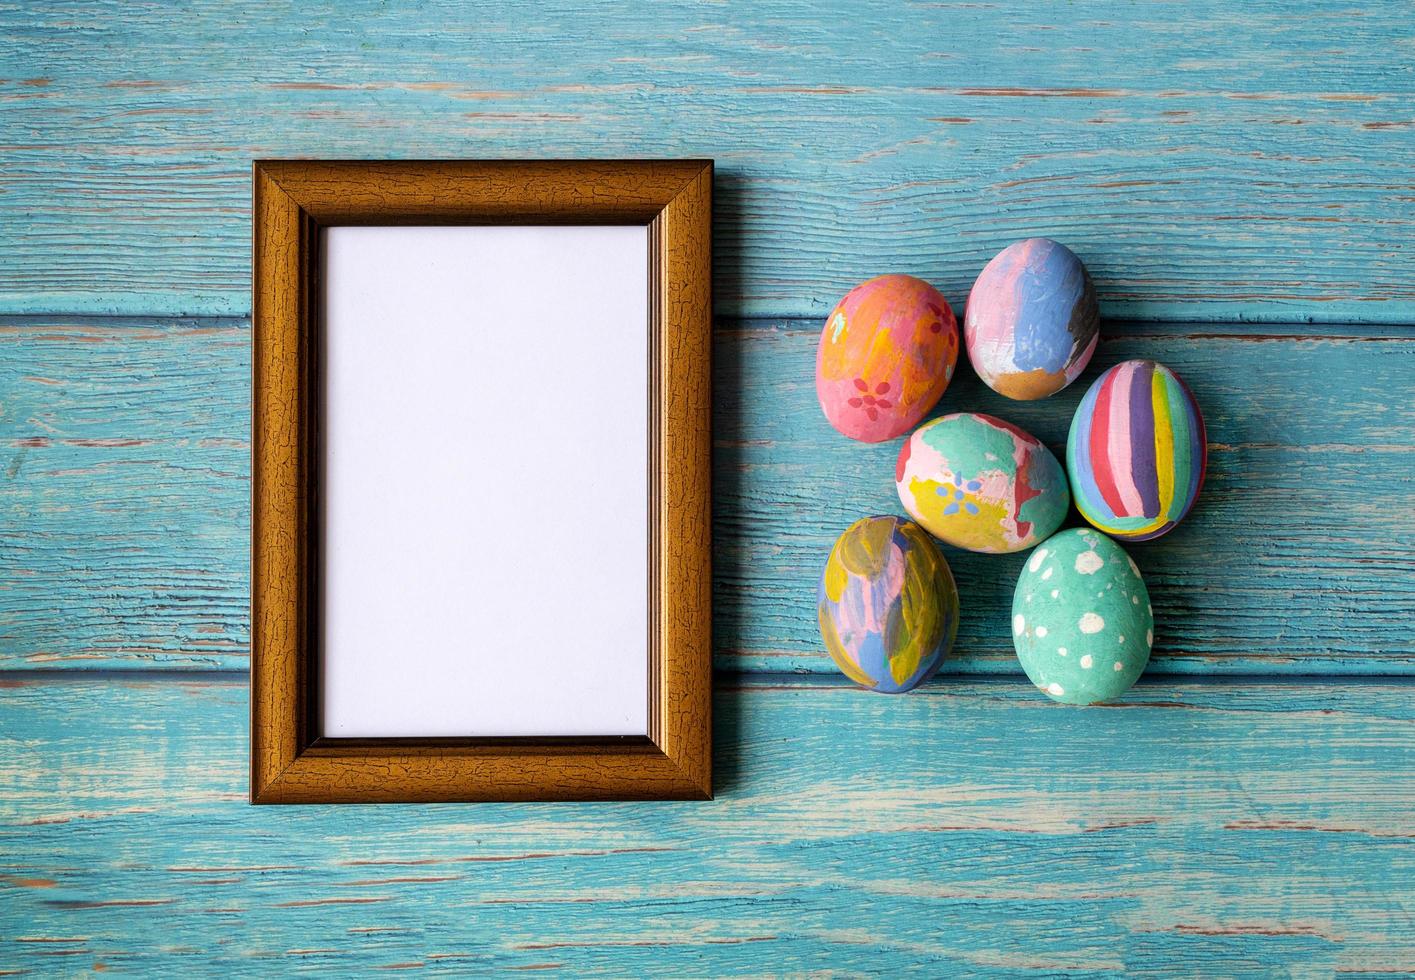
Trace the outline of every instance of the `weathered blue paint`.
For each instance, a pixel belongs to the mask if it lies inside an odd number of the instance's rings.
[[[1143,682],[1119,707],[1078,709],[1053,704],[1011,680],[933,681],[912,695],[892,699],[841,684],[773,678],[721,685],[715,703],[719,798],[714,803],[263,808],[245,805],[247,706],[242,680],[15,680],[0,696],[0,967],[85,972],[98,962],[120,973],[279,975],[299,966],[344,974],[409,962],[449,975],[555,964],[568,975],[904,974],[1131,974],[1180,969],[1202,975],[1407,969],[1415,965],[1414,897],[1415,718],[1409,683],[1369,683],[1354,691],[1322,684]]]
[[[1061,457],[1072,415],[1094,377],[1121,360],[1155,358],[1178,372],[1193,389],[1208,425],[1209,473],[1198,502],[1181,527],[1160,540],[1127,545],[1146,578],[1156,613],[1154,670],[1177,672],[1408,673],[1415,662],[1415,518],[1409,476],[1415,466],[1415,401],[1406,395],[1415,376],[1415,335],[1275,336],[1196,325],[1166,328],[1108,323],[1087,372],[1066,390],[1047,400],[1020,403],[993,393],[964,365],[933,414],[978,410],[1014,422],[1044,441]],[[861,515],[901,512],[892,477],[901,441],[869,446],[840,438],[815,403],[812,372],[819,322],[752,321],[720,335],[715,392],[718,662],[739,669],[832,670],[810,615],[817,576],[835,536]],[[962,607],[955,662],[943,670],[1017,671],[1010,630],[1012,592],[1025,555],[991,556],[944,548],[958,584]],[[1073,509],[1068,525],[1084,524]]]
[[[1007,974],[1385,975],[1415,971],[1412,690],[1415,663],[1415,520],[1408,483],[1415,454],[1415,262],[1410,155],[1415,96],[1406,5],[1282,1],[1125,4],[672,3],[182,4],[56,1],[0,8],[0,314],[0,413],[0,671],[0,823],[0,972],[271,976],[403,966],[452,975],[554,967],[572,975]],[[245,801],[247,608],[249,159],[285,155],[400,157],[699,155],[717,158],[716,634],[723,679],[716,705],[717,801],[707,804],[252,809]],[[1011,240],[1045,234],[1075,247],[1097,280],[1106,338],[1087,376],[1054,400],[1028,405],[998,399],[964,369],[938,410],[981,409],[1018,422],[1058,449],[1087,379],[1124,357],[1155,357],[1184,374],[1210,421],[1211,479],[1194,514],[1162,541],[1130,549],[1147,575],[1158,621],[1153,669],[1119,707],[1075,711],[1045,701],[1013,672],[1004,619],[1019,558],[949,554],[964,600],[954,672],[901,699],[852,690],[817,650],[810,591],[831,538],[859,514],[894,511],[893,444],[870,447],[836,438],[815,407],[810,374],[819,319],[850,285],[880,271],[910,272],[937,283],[958,309],[984,261]]]
[[[249,655],[249,329],[244,321],[0,320],[0,667],[244,666]]]
[[[1113,363],[1136,356],[1157,357],[1181,373],[1194,389],[1209,422],[1212,470],[1198,506],[1178,532],[1129,549],[1146,574],[1157,616],[1154,670],[1189,672],[1385,673],[1415,669],[1415,579],[1408,571],[1415,534],[1403,473],[1415,458],[1415,403],[1395,396],[1415,370],[1415,343],[1359,329],[1344,335],[1332,328],[1287,339],[1200,325],[1168,327],[1112,323],[1087,375],[1057,397],[1033,404],[1006,400],[979,383],[965,364],[936,411],[982,410],[1016,422],[1061,452],[1072,412],[1092,377]],[[0,590],[0,667],[245,666],[248,641],[248,331],[243,320],[10,319],[0,322],[0,509],[0,562],[10,570]],[[892,478],[899,441],[872,447],[839,437],[821,416],[811,384],[817,321],[723,321],[718,330],[715,397],[718,664],[729,669],[834,671],[819,643],[813,586],[834,537],[859,516],[899,511]],[[945,549],[961,590],[963,620],[949,672],[1017,672],[1008,629],[1012,588],[1023,556],[987,556]]]
[[[248,311],[248,174],[252,157],[711,156],[718,160],[716,257],[719,312],[732,315],[823,315],[849,286],[878,272],[912,272],[960,299],[986,260],[1011,241],[1040,234],[1073,246],[1093,272],[1105,315],[1216,320],[1415,322],[1415,229],[1409,149],[1415,112],[1406,4],[1295,0],[1108,3],[899,4],[895,0],[652,4],[340,2],[132,4],[117,0],[53,1],[0,8],[0,190],[0,312],[241,313]]]

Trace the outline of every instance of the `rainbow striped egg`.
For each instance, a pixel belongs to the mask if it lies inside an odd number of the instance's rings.
[[[1067,466],[1073,497],[1082,516],[1097,529],[1117,537],[1138,541],[1156,538],[1172,529],[1192,507],[1204,480],[1206,465],[1206,437],[1203,419],[1193,395],[1181,379],[1167,367],[1149,360],[1131,360],[1112,367],[1097,379],[1079,405],[1070,428],[1067,447]]]

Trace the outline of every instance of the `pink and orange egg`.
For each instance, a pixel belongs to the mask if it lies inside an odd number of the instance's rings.
[[[871,278],[846,294],[828,316],[819,341],[816,377],[817,396],[827,419],[841,434],[865,442],[883,442],[900,436],[917,424],[936,404],[953,377],[960,344],[956,318],[944,297],[929,283],[900,273]]]

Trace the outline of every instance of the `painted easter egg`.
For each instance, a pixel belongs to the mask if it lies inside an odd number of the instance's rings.
[[[1034,437],[1009,423],[987,415],[966,413],[943,416],[917,429],[901,448],[896,467],[896,489],[907,512],[930,532],[947,543],[973,551],[999,553],[1020,551],[1050,536],[1064,521],[1070,502],[1064,470],[1051,452]]]
[[[1148,663],[1153,642],[1153,615],[1147,590],[1137,566],[1116,542],[1088,528],[1067,530],[1048,538],[1029,556],[1018,579],[1012,607],[1012,630],[1017,657],[1030,680],[1051,699],[1071,704],[1091,704],[1115,698],[1131,687]]]
[[[1094,353],[1099,337],[1098,305],[1090,277],[1080,259],[1065,246],[1045,238],[1031,238],[1008,246],[986,265],[973,286],[966,305],[964,329],[968,354],[976,373],[994,390],[1010,399],[1029,400],[1043,398],[1058,392],[1078,377]]]
[[[1091,524],[1110,535],[1136,541],[1156,538],[1173,528],[1191,508],[1202,486],[1206,468],[1206,436],[1203,418],[1191,392],[1173,371],[1150,360],[1131,360],[1112,367],[1096,380],[1078,407],[1070,429],[1066,455],[1071,487],[1080,513]]]
[[[873,278],[852,289],[830,313],[819,340],[816,379],[817,397],[828,421],[843,435],[866,442],[880,442],[895,438],[914,426],[937,402],[953,377],[959,346],[956,318],[943,296],[929,284],[912,276],[894,274]]]
[[[959,598],[949,566],[931,538],[916,524],[891,515],[861,519],[849,527],[837,540],[827,560],[818,591],[818,619],[825,646],[840,670],[855,683],[880,692],[901,694],[931,676],[951,647],[959,624]]]

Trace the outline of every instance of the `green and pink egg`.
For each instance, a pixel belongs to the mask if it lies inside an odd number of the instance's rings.
[[[937,538],[957,547],[984,553],[1006,553],[1026,549],[1054,533],[1066,516],[1070,502],[1065,473],[1052,453],[1033,436],[1005,421],[980,413],[962,413],[943,416],[917,429],[903,445],[896,466],[896,490],[907,512]]]

